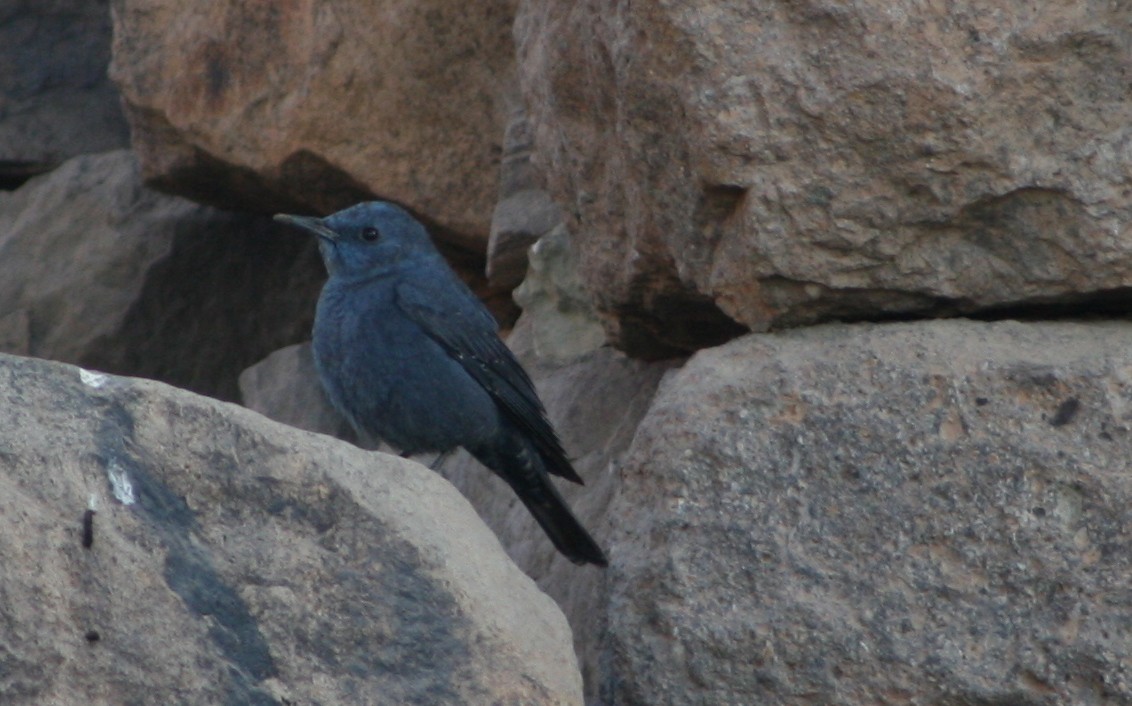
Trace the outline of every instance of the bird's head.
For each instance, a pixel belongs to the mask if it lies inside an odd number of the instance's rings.
[[[302,228],[317,235],[321,254],[330,276],[361,276],[389,271],[414,262],[434,259],[439,257],[423,225],[402,208],[388,202],[375,201],[361,203],[323,218],[277,214],[275,220]]]

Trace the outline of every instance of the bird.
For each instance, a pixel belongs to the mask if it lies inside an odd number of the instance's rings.
[[[550,422],[529,376],[501,338],[495,318],[454,272],[434,246],[424,225],[405,209],[387,201],[367,201],[322,218],[278,213],[274,220],[314,233],[328,276],[317,302],[312,345],[315,368],[328,399],[361,436],[379,439],[409,455],[432,452],[445,454],[461,447],[508,484],[560,553],[576,564],[609,565],[605,553],[577,519],[553,483],[550,474],[582,485]]]

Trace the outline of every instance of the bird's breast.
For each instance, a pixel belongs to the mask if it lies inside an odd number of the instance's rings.
[[[319,301],[314,330],[314,357],[321,381],[333,404],[355,427],[408,451],[446,450],[471,443],[494,432],[500,420],[493,401],[465,370],[397,306],[393,289],[375,285],[364,291],[348,287],[327,287]]]

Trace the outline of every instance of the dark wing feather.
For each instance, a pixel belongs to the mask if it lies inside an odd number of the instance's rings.
[[[547,419],[544,408],[527,373],[500,338],[494,318],[462,283],[453,278],[450,283],[438,278],[428,280],[426,286],[408,280],[397,286],[397,303],[405,315],[420,325],[427,335],[443,347],[497,402],[506,419],[516,425],[535,446],[545,462],[547,471],[579,484],[583,482],[571,465],[556,434]]]

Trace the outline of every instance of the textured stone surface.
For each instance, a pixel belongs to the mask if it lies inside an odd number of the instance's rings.
[[[261,217],[226,213],[151,191],[142,185],[136,160],[128,151],[78,157],[10,193],[0,193],[0,340],[3,350],[81,364],[115,372],[155,378],[226,399],[236,399],[239,372],[277,347],[308,337],[317,291],[325,275],[312,240]]]
[[[1082,0],[1053,3],[918,3],[869,0],[756,3],[734,0],[616,4],[534,0],[522,4],[516,23],[520,70],[541,164],[577,241],[585,280],[619,345],[642,356],[701,347],[736,334],[735,322],[755,330],[837,318],[966,312],[1003,305],[1078,302],[1096,292],[1116,292],[1126,306],[1132,278],[1128,223],[1132,222],[1132,200],[1126,187],[1132,119],[1128,77],[1132,70],[1132,18],[1128,4]]]
[[[0,193],[0,318],[5,323],[3,338],[13,350],[37,356],[77,361],[103,333],[117,331],[143,286],[148,269],[171,253],[174,224],[194,210],[194,205],[147,191],[141,187],[135,159],[126,151],[76,158],[51,174],[40,177],[13,193]]]
[[[569,362],[605,344],[605,333],[584,290],[577,271],[577,259],[564,224],[559,224],[539,239],[529,251],[529,266],[524,280],[514,293],[514,299],[523,310],[533,354],[540,360],[552,364]]]
[[[527,269],[527,250],[541,237],[562,222],[562,214],[544,187],[544,180],[531,159],[532,138],[525,110],[516,96],[509,111],[509,120],[504,134],[498,199],[493,212],[488,248],[486,274],[492,285],[509,290],[513,289],[523,280]]]
[[[441,226],[441,238],[482,250],[488,234],[504,120],[500,94],[513,73],[512,0],[492,0],[460,7],[441,0],[364,2],[358,0],[184,3],[171,1],[113,0],[115,31],[112,76],[120,86],[146,178],[160,188],[218,205],[272,211],[304,207],[326,213],[374,195],[401,203]]]
[[[619,528],[612,546],[609,611],[614,648],[608,702],[622,704],[1041,704],[1132,703],[1132,473],[1132,324],[982,323],[956,320],[933,323],[818,327],[772,335],[752,335],[699,354],[664,381],[624,463],[621,493],[609,511]]]
[[[488,252],[487,275],[493,286],[512,289],[522,281],[527,269],[529,248],[541,237],[560,224],[562,220],[559,209],[544,189],[525,189],[501,198],[494,208]]]
[[[0,4],[0,188],[11,188],[31,176],[80,154],[128,147],[129,135],[117,91],[105,73],[110,60],[111,22],[107,4],[85,0],[6,0]]]
[[[146,381],[94,376],[69,366],[0,355],[0,405],[7,411],[0,432],[0,625],[0,688],[5,704],[173,703],[186,704],[582,704],[581,683],[563,614],[502,553],[497,542],[451,485],[418,465],[277,425],[252,412]],[[94,503],[92,546],[82,545],[81,517]]]

